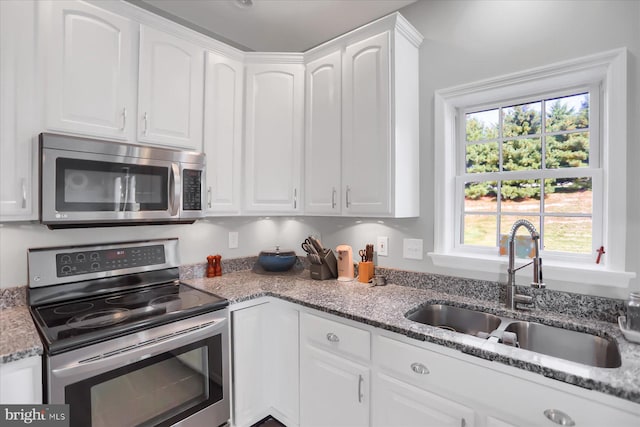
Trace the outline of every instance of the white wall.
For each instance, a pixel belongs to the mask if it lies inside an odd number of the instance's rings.
[[[640,1],[447,1],[419,0],[399,11],[426,37],[420,49],[420,113],[421,217],[417,219],[386,220],[382,223],[374,220],[364,220],[360,223],[351,219],[317,219],[324,242],[332,245],[346,243],[361,247],[367,242],[375,243],[375,236],[384,235],[390,238],[388,258],[378,257],[378,265],[483,279],[507,281],[505,275],[501,277],[464,270],[453,271],[435,267],[425,254],[423,262],[402,259],[402,238],[424,238],[424,254],[433,250],[434,206],[433,170],[434,160],[434,91],[441,89],[626,46],[629,50],[629,122],[628,165],[628,205],[626,270],[640,275],[640,133],[640,75],[638,58],[640,54]],[[549,288],[627,299],[628,289],[553,282],[546,279]],[[637,278],[631,282],[631,289],[640,289],[640,282]]]
[[[22,286],[27,284],[27,248],[82,244],[91,244],[174,237],[178,237],[180,241],[180,253],[182,264],[205,263],[208,255],[221,254],[224,259],[244,256],[257,255],[262,250],[272,248],[277,245],[284,249],[290,249],[301,255],[300,242],[310,234],[318,234],[318,230],[305,218],[294,220],[287,218],[243,218],[237,217],[200,220],[193,224],[185,225],[168,225],[52,230],[43,225],[27,223],[15,224],[10,223],[0,224],[0,287]],[[239,249],[228,249],[228,231],[237,231],[239,235]]]
[[[333,247],[344,242],[358,249],[368,243],[374,243],[376,236],[389,236],[389,257],[378,257],[378,264],[382,266],[495,280],[506,279],[462,270],[456,271],[435,268],[426,255],[422,262],[402,259],[402,238],[423,238],[425,254],[433,249],[433,155],[433,98],[435,90],[626,46],[629,50],[629,78],[628,209],[626,270],[640,274],[640,168],[636,165],[640,158],[640,77],[638,58],[640,54],[640,1],[433,1],[420,0],[400,11],[425,37],[420,53],[421,218],[384,220],[333,218],[268,219],[242,218],[209,219],[192,225],[107,228],[51,231],[40,225],[28,224],[0,224],[0,287],[26,285],[26,248],[33,247],[115,241],[161,237],[180,237],[183,263],[203,262],[208,254],[219,253],[225,258],[255,255],[261,250],[279,244],[300,254],[299,244],[309,233],[320,234],[324,244]],[[622,298],[626,298],[629,290],[546,281],[550,288]],[[227,249],[227,231],[240,231],[240,247],[235,250]],[[637,278],[630,285],[635,289],[640,289],[640,282]]]

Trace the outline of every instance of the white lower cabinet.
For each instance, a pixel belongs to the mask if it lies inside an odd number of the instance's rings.
[[[372,415],[372,425],[381,427],[394,426],[408,427],[415,426],[470,427],[475,426],[475,414],[473,410],[465,406],[422,389],[415,387],[384,374],[377,374],[374,378],[373,386]]]
[[[0,364],[0,404],[42,404],[42,364],[40,356],[35,356],[4,364]]]
[[[354,426],[407,427],[411,426],[500,427],[551,427],[555,425],[640,427],[640,405],[601,393],[584,389],[515,368],[464,354],[459,351],[413,339],[360,323],[269,298],[270,303],[234,312],[234,373],[235,425],[250,425],[270,413],[288,426]],[[298,388],[299,392],[299,422],[296,413]],[[551,413],[555,414],[555,421],[550,420]]]
[[[370,374],[368,367],[318,349],[308,344],[303,344],[301,351],[301,371],[300,375],[301,403],[301,426],[339,426],[352,427],[369,425],[369,396]]]
[[[233,361],[232,376],[233,392],[232,421],[234,426],[250,426],[269,415],[273,415],[279,420],[289,426],[298,426],[299,393],[298,388],[298,347],[298,311],[295,305],[271,301],[232,312],[232,341]]]

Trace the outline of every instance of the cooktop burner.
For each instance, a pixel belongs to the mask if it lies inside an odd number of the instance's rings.
[[[212,311],[228,306],[227,300],[210,293],[194,288],[179,282],[164,283],[135,290],[65,302],[32,307],[35,319],[44,337],[50,353],[63,351],[101,341],[112,337]]]

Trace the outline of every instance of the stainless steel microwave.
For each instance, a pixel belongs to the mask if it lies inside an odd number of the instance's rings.
[[[40,183],[40,220],[50,228],[63,228],[118,225],[190,223],[204,216],[205,155],[201,153],[105,141],[47,133],[39,135]]]

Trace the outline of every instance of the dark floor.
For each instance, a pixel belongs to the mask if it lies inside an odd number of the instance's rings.
[[[285,427],[285,425],[281,423],[273,417],[270,416],[266,418],[253,425],[252,427]]]

